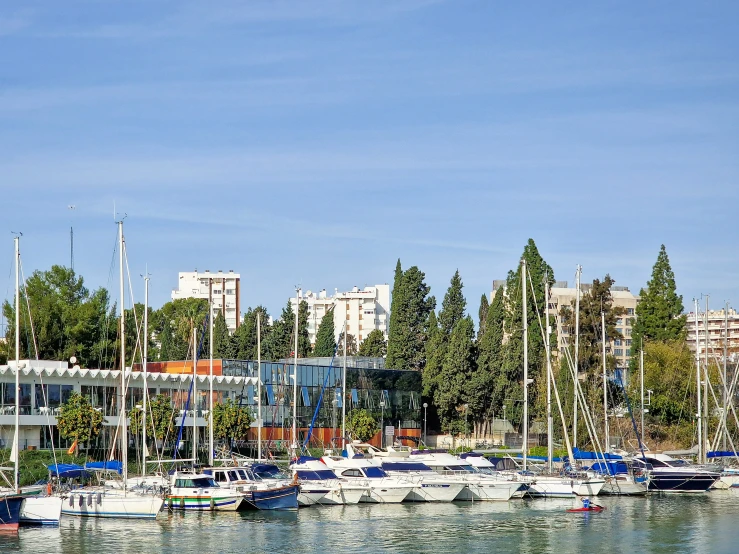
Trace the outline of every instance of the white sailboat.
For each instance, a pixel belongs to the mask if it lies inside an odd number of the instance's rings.
[[[20,237],[16,236],[14,240],[15,248],[15,429],[11,455],[13,478],[11,487],[0,487],[0,496],[9,497],[19,494],[24,496],[21,506],[19,524],[24,526],[31,525],[58,525],[61,517],[62,498],[52,494],[48,487],[46,495],[41,495],[41,491],[34,487],[20,488],[19,457],[20,443],[19,439],[20,423],[20,385],[19,381],[20,371],[20,254],[19,244]]]
[[[161,497],[128,490],[128,454],[128,437],[126,421],[126,383],[125,322],[124,257],[123,220],[117,222],[119,229],[120,301],[121,317],[120,321],[121,337],[121,354],[119,419],[120,447],[123,483],[119,488],[102,485],[97,487],[85,487],[69,492],[62,509],[62,514],[75,516],[124,519],[154,519],[160,511],[164,502]]]

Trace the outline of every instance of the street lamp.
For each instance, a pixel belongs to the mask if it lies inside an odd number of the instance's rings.
[[[384,399],[380,400],[379,404],[381,408],[381,448],[384,448],[384,411],[385,403]]]
[[[424,413],[424,425],[423,442],[425,446],[427,439],[427,409],[428,405],[427,403],[423,403]]]

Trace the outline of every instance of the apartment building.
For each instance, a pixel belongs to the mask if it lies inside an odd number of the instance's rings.
[[[633,325],[636,318],[636,307],[640,298],[631,292],[628,287],[614,285],[611,289],[611,294],[614,307],[620,307],[624,309],[625,314],[617,319],[616,327],[623,338],[609,341],[611,354],[616,358],[616,369],[627,369],[631,358]],[[565,306],[572,307],[576,300],[578,290],[574,287],[569,287],[567,281],[557,281],[550,290],[550,296],[548,307],[551,326],[556,327],[558,342],[558,351],[562,351],[568,347],[574,339],[568,328],[564,326],[564,318],[560,313],[561,308]],[[491,302],[496,290],[505,285],[506,280],[494,280],[493,285],[493,290],[491,294]],[[592,285],[588,283],[580,283],[581,297],[589,291]]]
[[[697,325],[699,349],[702,355],[706,353],[706,340],[709,359],[713,359],[723,361],[725,345],[727,352],[727,360],[731,362],[739,361],[739,316],[735,309],[723,309],[721,310],[711,310],[707,312],[699,312]],[[695,312],[690,312],[687,317],[687,341],[690,348],[695,352],[696,344],[696,321]],[[706,335],[706,319],[708,333]]]
[[[196,271],[190,272],[179,272],[178,289],[173,289],[171,296],[172,300],[184,298],[201,298],[213,303],[214,317],[223,312],[229,332],[233,333],[240,324],[240,275],[230,270],[226,273],[222,271],[214,272],[207,270],[200,272]]]
[[[353,335],[359,345],[372,330],[381,330],[387,340],[389,325],[390,301],[390,286],[386,284],[367,286],[361,290],[356,286],[346,292],[340,292],[336,288],[333,295],[328,295],[325,288],[318,292],[306,291],[299,291],[297,296],[308,304],[308,332],[311,345],[315,345],[316,337],[321,321],[328,310],[333,309],[335,336],[337,340],[346,322],[347,333]],[[295,310],[296,297],[291,297],[291,309]]]

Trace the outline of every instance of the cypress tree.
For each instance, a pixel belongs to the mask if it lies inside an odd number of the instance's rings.
[[[640,352],[643,341],[674,341],[685,340],[687,316],[682,313],[684,308],[681,295],[677,295],[674,272],[671,267],[665,246],[661,245],[660,251],[652,271],[652,276],[645,289],[641,289],[640,294],[641,299],[636,308],[636,320],[633,325],[632,338],[632,353]],[[636,360],[636,356],[632,356],[632,363]]]
[[[336,347],[334,321],[334,313],[332,308],[323,316],[317,332],[315,345],[313,355],[319,357],[333,357]]]
[[[213,356],[216,358],[226,358],[226,359],[235,357],[231,347],[232,345],[226,322],[223,313],[219,313],[214,320],[213,337]]]
[[[385,357],[387,352],[387,345],[382,330],[376,329],[370,332],[370,333],[360,345],[358,353],[359,356],[376,357]]]
[[[486,326],[486,321],[488,316],[489,308],[489,304],[488,299],[486,294],[482,294],[478,311],[478,320],[479,324],[478,337],[478,342],[484,333]]]
[[[442,308],[439,313],[438,320],[441,330],[447,337],[450,337],[453,329],[457,322],[463,319],[466,306],[466,301],[462,293],[463,285],[458,269],[451,279],[450,284],[442,303]]]
[[[396,264],[392,294],[386,364],[388,368],[405,369],[405,367],[399,367],[403,359],[402,353],[407,341],[407,337],[405,331],[401,307],[405,301],[403,297],[403,273],[400,259],[398,259]]]
[[[434,392],[434,401],[444,427],[449,430],[455,427],[454,422],[461,419],[459,410],[467,399],[466,392],[468,383],[475,371],[474,324],[471,317],[467,316],[457,321],[451,333],[442,366],[438,386]]]

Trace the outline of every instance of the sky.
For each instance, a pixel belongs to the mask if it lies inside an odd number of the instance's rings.
[[[488,0],[205,1],[193,0],[4,0],[0,5],[0,238],[0,293],[12,298],[13,231],[21,231],[24,274],[70,262],[70,226],[74,227],[74,267],[91,289],[103,286],[117,292],[115,219],[123,215],[134,298],[143,302],[143,272],[151,273],[150,303],[156,307],[168,301],[179,271],[232,269],[242,275],[242,308],[262,303],[276,317],[297,286],[313,290],[391,283],[396,260],[422,269],[439,305],[455,269],[461,272],[470,313],[476,316],[481,295],[517,264],[526,241],[532,237],[558,280],[574,281],[575,265],[582,264],[584,283],[608,274],[635,292],[646,284],[661,244],[665,243],[685,305],[709,293],[711,306],[739,305],[737,208],[739,204],[739,5],[735,2],[508,2]]]

